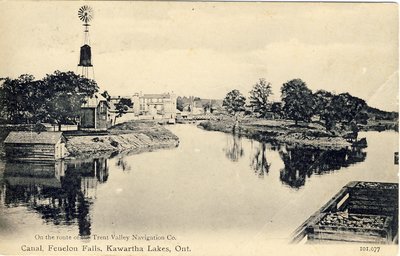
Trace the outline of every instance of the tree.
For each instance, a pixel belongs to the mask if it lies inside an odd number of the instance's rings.
[[[320,120],[324,121],[324,125],[326,129],[326,130],[331,131],[335,126],[337,121],[336,114],[334,107],[332,103],[332,100],[335,95],[327,91],[323,90],[319,90],[313,94],[314,100],[314,114],[318,114],[320,118]]]
[[[290,119],[294,120],[296,125],[298,124],[298,121],[310,122],[313,115],[314,102],[312,92],[307,86],[305,82],[300,79],[294,79],[284,84],[281,88],[282,100],[284,104],[283,109],[285,116]]]
[[[44,108],[46,87],[42,80],[35,80],[34,76],[28,74],[24,74],[17,78],[18,79],[3,78],[3,83],[0,89],[0,95],[1,99],[0,104],[0,109],[2,116],[12,123],[36,123],[41,121],[46,116]]]
[[[343,94],[335,95],[332,100],[330,108],[332,111],[334,120],[341,122],[346,128],[351,130],[357,139],[358,133],[358,124],[366,124],[368,119],[368,114],[366,113],[367,105],[365,101],[359,98],[353,96],[348,93],[341,93]]]
[[[281,118],[283,114],[282,105],[282,103],[280,102],[275,102],[271,104],[271,110],[273,114],[274,112],[274,118]]]
[[[229,113],[235,115],[236,117],[236,114],[245,110],[245,103],[246,99],[240,92],[240,91],[235,89],[235,90],[230,91],[226,96],[223,101],[223,105]]]
[[[70,71],[66,72],[56,71],[54,73],[46,76],[43,80],[44,85],[46,89],[44,93],[45,114],[48,120],[58,123],[60,128],[62,123],[74,122],[79,115],[81,107],[87,97],[92,97],[98,90],[97,83],[93,80],[85,78]]]
[[[129,108],[131,108],[133,107],[133,103],[130,98],[120,98],[120,99],[117,103],[113,104],[115,105],[115,109],[117,114],[115,115],[114,122],[114,126],[116,123],[116,118],[120,118],[121,117],[128,112]]]
[[[260,78],[258,82],[254,85],[252,90],[250,92],[250,105],[253,109],[254,112],[259,114],[262,117],[266,117],[267,112],[269,111],[270,107],[268,100],[268,97],[272,94],[271,83],[267,82],[264,78]]]
[[[179,111],[183,111],[184,107],[184,102],[182,97],[180,96],[177,97],[176,107]]]
[[[352,130],[355,136],[358,132],[357,124],[366,124],[368,117],[367,112],[367,105],[365,101],[359,98],[353,96],[348,93],[344,93],[336,95],[326,91],[320,90],[314,94],[315,107],[314,109],[315,113],[320,115],[320,119],[324,121],[325,128],[330,131],[337,123],[341,123],[348,129]]]
[[[326,107],[335,95],[330,92],[323,90],[318,90],[313,94],[314,98],[314,114],[316,114],[320,115],[320,118],[326,111]]]
[[[1,97],[0,108],[1,114],[8,120],[13,123],[27,123],[48,122],[65,123],[74,121],[77,116],[79,116],[80,108],[86,97],[90,97],[99,90],[95,81],[87,79],[72,72],[64,72],[56,71],[40,80],[36,80],[32,75],[25,74],[16,79],[5,78],[1,79],[3,82],[0,88],[0,99]]]
[[[357,122],[355,123],[365,124],[368,118],[367,114],[365,113],[367,106],[366,102],[359,98],[353,96],[348,93],[343,93],[338,95],[337,95],[332,98],[332,104],[335,109],[336,114],[336,118],[346,125],[350,125],[351,122]]]
[[[111,98],[111,97],[107,90],[106,90],[102,93],[101,94],[108,102],[110,102]]]

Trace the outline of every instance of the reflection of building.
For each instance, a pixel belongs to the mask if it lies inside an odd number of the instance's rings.
[[[133,108],[136,115],[144,115],[153,116],[160,115],[165,118],[175,118],[176,112],[176,95],[173,93],[164,93],[160,94],[136,94],[131,98],[134,104]]]
[[[95,94],[93,97],[84,99],[86,101],[81,107],[81,113],[80,128],[83,130],[106,130],[111,124],[109,110],[109,105],[107,101],[103,96],[99,94]]]
[[[5,146],[5,150],[7,159],[12,160],[32,161],[43,160],[54,160],[59,159],[64,157],[66,153],[65,144],[65,139],[62,134],[62,132],[31,132],[22,131],[18,132],[10,132],[4,142]]]
[[[85,237],[91,235],[91,219],[90,212],[96,192],[98,182],[102,183],[107,181],[108,173],[107,159],[95,159],[82,162],[68,163],[60,162],[46,163],[15,163],[7,162],[5,167],[4,176],[4,194],[1,198],[2,202],[8,207],[15,207],[22,206],[39,213],[46,222],[58,225],[77,225],[80,236]]]
[[[81,190],[85,198],[89,198],[92,199],[96,198],[96,192],[97,184],[106,182],[108,178],[108,167],[106,159],[93,159],[95,160],[70,162],[66,165],[68,166],[68,170],[80,173],[80,182]]]
[[[7,162],[5,166],[5,173],[6,179],[9,185],[14,186],[20,185],[21,186],[28,186],[37,185],[56,188],[61,188],[61,179],[65,174],[65,166],[63,162],[55,161],[57,162],[50,162],[44,163],[40,162],[34,163]]]

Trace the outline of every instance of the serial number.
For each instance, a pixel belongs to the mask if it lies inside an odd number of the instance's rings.
[[[380,251],[380,247],[374,247],[362,246],[361,248],[360,246],[360,251],[371,252],[378,253]]]

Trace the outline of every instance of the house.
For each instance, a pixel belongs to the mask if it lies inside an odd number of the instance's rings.
[[[197,97],[190,96],[185,103],[185,98],[183,98],[184,103],[183,104],[183,110],[189,112],[194,115],[199,115],[208,114],[212,113],[220,108],[222,108],[222,100],[212,99],[201,99]]]
[[[80,122],[80,126],[79,126],[81,130],[104,131],[112,125],[109,110],[110,106],[106,99],[101,94],[95,94],[93,97],[87,98],[85,103],[81,105]]]
[[[176,115],[176,95],[173,93],[149,94],[141,94],[137,94],[133,95],[132,100],[134,104],[133,106],[135,114],[149,116],[154,117],[158,115],[164,118],[171,119],[171,118],[175,119]]]
[[[18,131],[18,132],[12,130],[6,138],[4,142],[6,157],[8,160],[31,161],[37,161],[39,160],[50,161],[59,159],[64,158],[67,152],[65,146],[65,139],[61,132],[40,132]]]

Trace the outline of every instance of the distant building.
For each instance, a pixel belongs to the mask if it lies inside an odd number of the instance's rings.
[[[8,160],[34,161],[43,160],[45,161],[61,159],[66,155],[65,140],[61,132],[44,132],[36,133],[38,132],[21,131],[17,132],[11,131],[4,141],[6,156]]]
[[[86,130],[103,131],[108,129],[111,125],[111,120],[109,110],[110,106],[106,99],[100,94],[95,94],[92,98],[87,98],[85,103],[81,105],[80,126],[80,130]]]
[[[140,115],[150,116],[154,117],[158,115],[168,119],[176,117],[176,95],[173,93],[164,93],[160,94],[136,94],[131,98],[134,104],[133,108],[135,114]]]

